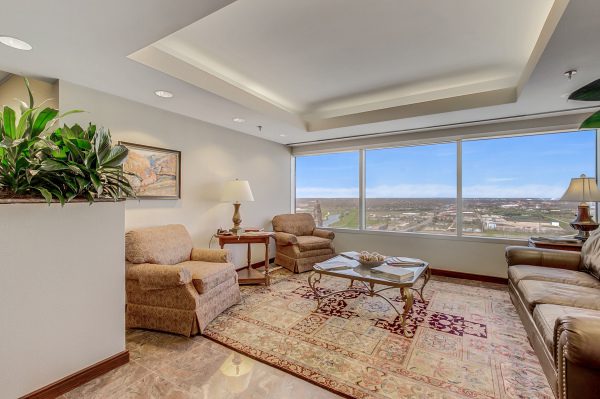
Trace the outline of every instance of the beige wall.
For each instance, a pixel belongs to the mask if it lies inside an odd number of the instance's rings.
[[[125,350],[124,293],[125,288],[124,267],[124,203],[103,202],[90,206],[86,203],[73,203],[62,207],[57,204],[0,204],[0,255],[1,263],[0,294],[0,398],[18,398]]]
[[[232,227],[233,204],[219,202],[219,192],[223,182],[236,178],[249,180],[256,202],[241,204],[242,225],[271,228],[270,221],[276,213],[289,213],[291,200],[290,177],[290,150],[285,146],[186,117],[60,81],[60,111],[78,108],[88,112],[68,117],[67,122],[94,123],[110,128],[114,142],[119,140],[182,151],[182,200],[155,200],[127,201],[125,217],[126,230],[137,227],[177,223],[184,224],[190,232],[196,245],[202,247],[207,247],[212,234],[220,227]],[[237,265],[245,263],[245,252],[241,245],[235,245],[234,259]],[[253,262],[264,259],[264,247],[257,246],[253,251]]]
[[[29,103],[29,98],[23,78],[21,76],[13,75],[0,83],[0,106],[7,105],[16,110],[19,110],[19,100]],[[58,107],[58,81],[51,83],[34,79],[29,79],[30,87],[33,94],[36,106]]]

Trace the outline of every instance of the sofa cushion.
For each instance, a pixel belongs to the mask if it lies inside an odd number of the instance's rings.
[[[334,249],[329,247],[320,249],[312,250],[301,251],[297,245],[292,246],[283,246],[277,249],[277,253],[282,254],[295,259],[310,258],[312,257],[328,255],[332,257],[336,255]]]
[[[600,230],[595,230],[590,236],[583,245],[581,253],[583,258],[583,269],[592,275],[597,279],[600,279]]]
[[[284,214],[275,216],[272,221],[274,232],[286,232],[297,236],[308,235],[312,235],[313,231],[315,228],[315,223],[312,215],[305,213],[299,213],[295,214]]]
[[[523,300],[527,305],[531,313],[538,304],[550,304],[590,309],[600,310],[600,290],[598,289],[554,282],[531,280],[522,280],[516,285],[519,291]]]
[[[554,355],[554,351],[553,347],[554,341],[554,331],[556,319],[561,316],[567,315],[574,316],[588,315],[593,316],[600,317],[600,311],[574,307],[546,304],[541,304],[536,306],[533,313],[533,318],[535,323],[542,335],[542,337],[549,351]]]
[[[522,280],[529,280],[548,281],[594,288],[600,288],[600,281],[589,274],[585,272],[563,269],[526,265],[517,265],[509,267],[508,272],[509,279],[516,285]]]
[[[126,258],[129,262],[137,264],[144,263],[171,265],[190,260],[193,245],[191,237],[183,225],[168,225],[164,226],[144,228],[132,230],[126,233],[125,240]]]
[[[320,249],[326,249],[331,248],[331,240],[324,238],[313,236],[297,236],[298,244],[300,251],[308,251]]]
[[[188,261],[181,263],[181,266],[189,271],[192,276],[192,282],[198,293],[203,294],[211,290],[217,286],[229,280],[236,282],[237,280],[237,274],[234,265],[229,263],[218,263],[199,261]]]

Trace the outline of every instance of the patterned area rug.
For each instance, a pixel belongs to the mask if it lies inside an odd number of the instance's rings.
[[[231,348],[347,397],[358,398],[548,398],[554,398],[538,361],[528,342],[524,329],[503,286],[432,277],[424,292],[424,302],[417,296],[406,327],[415,335],[406,339],[398,316],[383,299],[350,292],[329,297],[322,308],[317,311],[313,293],[307,283],[308,274],[294,275],[286,271],[277,271],[270,287],[242,287],[243,303],[231,308],[210,324],[206,336]],[[343,289],[348,283],[346,279],[324,276],[320,285],[325,293]],[[385,296],[401,308],[402,304],[397,292],[390,290]]]

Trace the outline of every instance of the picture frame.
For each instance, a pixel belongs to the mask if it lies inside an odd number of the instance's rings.
[[[119,144],[125,146],[129,151],[128,157],[123,165],[123,170],[135,193],[138,199],[171,200],[177,200],[181,198],[181,152],[177,150],[168,149],[127,142],[119,142]]]

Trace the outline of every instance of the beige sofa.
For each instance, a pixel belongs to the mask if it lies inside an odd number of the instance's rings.
[[[310,214],[304,213],[299,213],[295,214],[288,214],[278,215],[273,218],[272,222],[275,233],[276,247],[276,252],[275,263],[288,269],[296,273],[299,273],[311,270],[314,264],[331,258],[335,255],[333,240],[335,236],[333,232],[326,230],[316,228],[314,220]]]
[[[600,394],[597,384],[600,379],[600,232],[596,232],[585,243],[581,253],[575,252],[523,247],[507,247],[506,252],[509,280],[509,293],[549,382],[557,397],[561,399],[583,399],[600,398]]]
[[[191,237],[183,225],[168,225],[159,227],[146,228],[129,231],[126,235],[126,324],[127,328],[143,328],[164,331],[189,336],[202,333],[209,323],[224,310],[240,301],[241,297],[235,267],[229,261],[228,251],[219,249],[203,249],[193,248]]]

